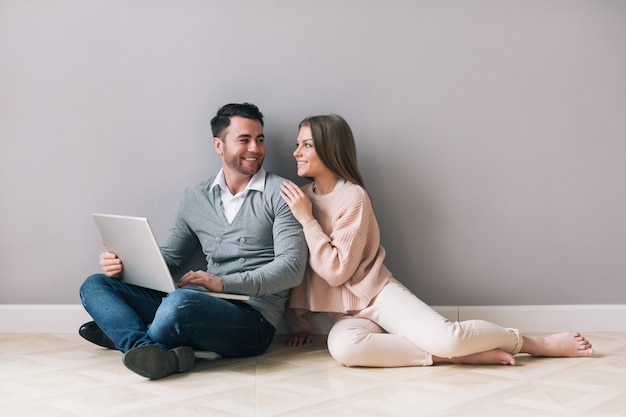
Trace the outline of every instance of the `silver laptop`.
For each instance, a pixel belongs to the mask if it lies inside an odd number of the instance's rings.
[[[126,283],[169,293],[176,289],[173,278],[162,255],[156,239],[147,218],[96,213],[92,213],[93,217],[107,250],[117,255],[122,261],[124,267],[121,278]],[[210,295],[222,298],[241,300],[246,300],[250,297],[245,295],[210,292],[200,285],[185,286],[185,288],[197,290]]]

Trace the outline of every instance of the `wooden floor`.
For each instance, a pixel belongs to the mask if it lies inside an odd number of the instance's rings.
[[[199,359],[193,371],[156,381],[147,380],[129,371],[122,365],[120,353],[99,348],[72,334],[6,334],[0,334],[0,409],[3,416],[82,416],[184,417],[191,416],[445,416],[481,417],[552,416],[626,416],[626,333],[594,333],[585,335],[592,341],[597,353],[593,358],[542,359],[519,356],[517,366],[479,366],[457,365],[386,369],[346,368],[333,361],[326,349],[324,336],[318,336],[314,344],[301,348],[290,348],[284,345],[285,335],[280,335],[267,353],[255,358],[224,360]]]

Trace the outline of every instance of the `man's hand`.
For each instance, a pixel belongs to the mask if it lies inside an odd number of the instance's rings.
[[[313,339],[311,333],[306,331],[299,332],[290,334],[287,341],[287,345],[295,347],[305,344],[311,343]]]
[[[101,253],[99,263],[102,270],[104,274],[112,278],[118,278],[121,273],[123,269],[123,265],[121,260],[114,253],[106,251],[108,252]]]
[[[185,286],[189,284],[193,284],[200,285],[210,291],[215,292],[220,292],[220,293],[224,291],[224,282],[222,278],[218,276],[210,274],[204,271],[199,270],[197,271],[190,271],[183,275],[178,282],[178,287],[180,288]]]

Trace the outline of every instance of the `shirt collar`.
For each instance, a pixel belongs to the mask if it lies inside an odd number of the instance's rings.
[[[248,192],[246,191],[253,190],[263,192],[265,187],[266,171],[261,167],[258,172],[254,174],[243,192]],[[221,168],[214,180],[210,188],[211,191],[215,186],[219,186],[223,190],[228,190],[225,179],[224,175],[223,168]]]

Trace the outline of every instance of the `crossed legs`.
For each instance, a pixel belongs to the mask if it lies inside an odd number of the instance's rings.
[[[334,316],[335,323],[328,336],[328,347],[331,354],[337,361],[347,366],[378,366],[382,367],[428,365],[439,363],[497,364],[515,365],[515,354],[526,353],[534,356],[567,357],[590,356],[594,353],[590,342],[578,333],[572,332],[554,334],[546,337],[536,337],[522,336],[517,329],[506,328],[481,320],[472,320],[461,322],[450,322],[420,300],[400,283],[392,279],[376,298],[371,305],[354,316],[348,315]]]

